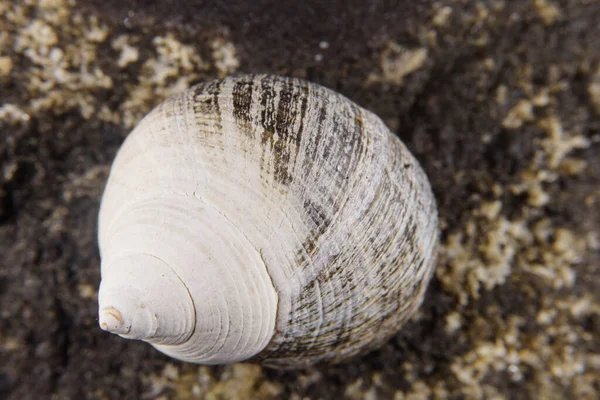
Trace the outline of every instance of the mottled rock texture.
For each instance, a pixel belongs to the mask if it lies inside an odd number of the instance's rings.
[[[232,398],[338,398],[595,399],[600,389],[600,13],[599,0],[383,1],[306,2],[234,1],[0,0],[0,397],[9,399]],[[213,368],[175,363],[143,343],[129,342],[99,330],[96,319],[99,266],[96,232],[99,201],[111,162],[122,140],[142,116],[166,97],[204,80],[244,72],[267,72],[302,77],[331,88],[378,114],[420,160],[431,181],[440,209],[442,233],[438,266],[423,307],[412,321],[382,349],[347,364],[317,367],[308,371],[280,372],[246,364]]]

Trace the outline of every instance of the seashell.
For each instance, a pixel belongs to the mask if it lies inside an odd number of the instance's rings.
[[[436,203],[427,179],[417,161],[377,116],[331,90],[302,80],[268,75],[247,75],[200,84],[163,102],[141,121],[124,142],[114,162],[102,200],[99,222],[102,279],[99,292],[99,324],[103,329],[125,338],[143,340],[173,358],[200,364],[218,364],[249,360],[276,367],[302,367],[321,362],[340,362],[383,345],[419,307],[433,270],[438,231]]]

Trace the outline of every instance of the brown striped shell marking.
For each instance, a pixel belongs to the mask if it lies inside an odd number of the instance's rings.
[[[203,83],[167,100],[146,116],[126,139],[114,161],[103,197],[99,219],[102,281],[99,292],[99,326],[124,338],[144,340],[173,358],[200,364],[220,364],[248,360],[283,368],[302,367],[321,362],[340,362],[379,347],[394,335],[419,306],[433,270],[438,231],[436,204],[428,180],[415,158],[378,117],[339,94],[303,80],[269,75],[246,75]]]

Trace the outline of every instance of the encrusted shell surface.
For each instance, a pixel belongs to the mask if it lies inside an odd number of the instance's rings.
[[[141,121],[124,143],[112,167],[102,202],[99,222],[102,265],[99,319],[102,328],[127,338],[145,340],[164,353],[189,362],[215,364],[253,359],[275,367],[300,367],[323,361],[339,362],[378,347],[388,340],[419,306],[433,269],[438,223],[435,201],[423,170],[398,138],[391,134],[379,118],[335,92],[303,80],[266,75],[248,75],[201,84],[165,101]]]

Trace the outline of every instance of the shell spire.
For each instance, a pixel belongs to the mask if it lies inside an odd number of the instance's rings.
[[[135,254],[111,261],[105,268],[108,278],[103,280],[99,292],[99,323],[102,329],[129,339],[143,340],[163,344],[179,344],[185,342],[192,334],[195,328],[195,313],[193,301],[185,285],[168,265],[159,259],[146,254]]]

